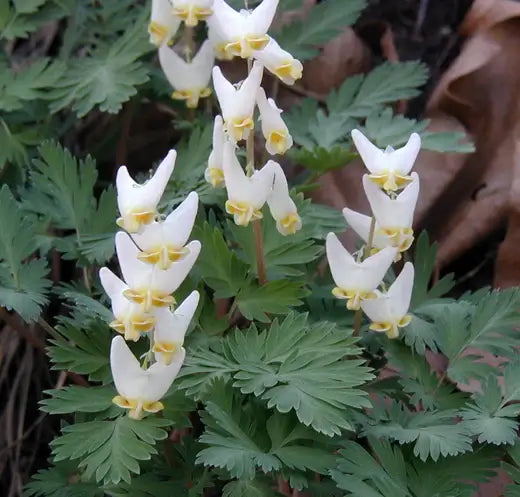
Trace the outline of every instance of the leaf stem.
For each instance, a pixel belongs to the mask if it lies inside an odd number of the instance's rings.
[[[375,221],[376,221],[374,216],[372,216],[367,244],[365,247],[361,261],[362,261],[369,257],[372,249],[375,231]],[[355,314],[354,323],[354,329],[353,336],[357,337],[359,334],[361,326],[362,314],[362,310],[358,309]]]

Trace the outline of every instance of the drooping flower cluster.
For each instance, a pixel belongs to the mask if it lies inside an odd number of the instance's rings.
[[[261,169],[256,170],[254,164],[254,149],[255,109],[259,110],[262,133],[264,137],[266,150],[271,156],[284,154],[293,146],[293,140],[277,106],[273,99],[267,98],[265,91],[261,86],[265,64],[276,64],[264,54],[269,52],[271,45],[279,46],[266,34],[274,16],[279,1],[265,0],[252,12],[246,11],[236,12],[222,0],[214,0],[214,15],[208,19],[210,38],[220,47],[221,55],[230,56],[240,56],[249,59],[249,74],[243,81],[235,85],[226,79],[219,67],[213,68],[213,84],[223,115],[215,117],[212,150],[205,175],[207,181],[215,187],[226,187],[228,198],[225,205],[227,213],[231,215],[237,225],[248,226],[250,222],[263,218],[262,209],[267,202],[271,214],[275,220],[278,231],[284,235],[295,234],[302,225],[296,206],[289,194],[287,179],[279,163],[269,160]],[[245,172],[237,157],[238,144],[247,139],[248,161]],[[297,63],[289,54],[286,63],[292,66]],[[298,77],[302,77],[300,68]]]
[[[286,84],[291,85],[302,76],[303,65],[288,52],[282,49],[276,41],[267,34],[277,9],[278,0],[265,0],[255,9],[251,11],[246,9],[236,11],[223,0],[152,0],[152,12],[149,27],[150,41],[158,47],[160,64],[169,82],[175,90],[172,95],[173,99],[184,100],[189,108],[197,107],[199,100],[212,94],[209,85],[215,56],[224,60],[230,60],[236,56],[260,61],[270,72]],[[185,29],[189,30],[197,25],[200,21],[206,21],[208,28],[208,39],[201,46],[196,55],[192,54],[193,34],[190,30],[185,38],[186,45],[182,50],[180,44],[173,48],[169,45],[184,21]],[[176,53],[183,50],[185,59]]]
[[[421,144],[420,135],[412,134],[406,145],[396,151],[390,147],[385,150],[378,149],[359,130],[353,130],[352,137],[355,145],[370,174],[363,175],[363,186],[372,211],[372,216],[367,216],[347,208],[342,211],[346,221],[366,244],[356,259],[345,249],[334,233],[329,233],[326,242],[327,257],[333,278],[337,286],[333,290],[333,295],[340,299],[345,299],[347,308],[351,310],[362,309],[371,321],[370,329],[386,333],[389,338],[399,337],[399,329],[409,324],[411,317],[408,313],[414,280],[414,268],[410,261],[406,263],[390,288],[385,292],[378,289],[392,263],[401,259],[401,255],[413,244],[413,216],[419,193],[419,178],[416,172],[410,172],[419,152]]]
[[[183,346],[184,336],[198,305],[199,293],[194,291],[174,310],[175,300],[172,294],[182,283],[195,263],[201,248],[200,241],[188,242],[198,209],[198,196],[194,191],[171,213],[163,221],[157,213],[157,206],[175,166],[176,154],[172,149],[161,163],[152,178],[143,184],[136,183],[130,176],[125,165],[119,168],[116,179],[118,204],[120,216],[116,223],[125,230],[117,233],[115,238],[116,250],[123,280],[106,267],[100,270],[100,280],[111,301],[114,319],[109,326],[123,336],[116,336],[112,341],[110,358],[111,369],[118,395],[113,400],[118,406],[128,409],[131,417],[139,420],[145,412],[157,412],[164,407],[160,401],[171,385],[183,364],[185,353]],[[137,341],[144,335],[148,335],[150,347],[142,366],[124,341]]]

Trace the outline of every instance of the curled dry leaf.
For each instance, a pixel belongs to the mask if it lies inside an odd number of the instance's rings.
[[[520,236],[513,233],[520,220],[515,221],[519,207],[514,205],[520,197],[511,192],[515,170],[514,164],[520,160],[516,143],[520,119],[520,53],[518,49],[520,41],[520,4],[506,0],[499,1],[477,0],[470,10],[462,26],[463,32],[471,36],[463,47],[461,53],[441,79],[429,102],[428,108],[430,112],[441,111],[459,120],[473,137],[477,151],[467,159],[440,196],[424,215],[424,224],[440,242],[439,265],[444,265],[461,255],[495,230],[509,217],[510,227],[505,241],[501,248],[497,265],[496,282],[500,287],[520,282],[520,271],[512,272],[513,266],[519,266],[520,256],[511,254],[512,238]]]

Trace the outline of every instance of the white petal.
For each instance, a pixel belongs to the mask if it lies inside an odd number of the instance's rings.
[[[366,175],[363,176],[363,186],[372,210],[377,222],[381,228],[410,228],[412,225],[414,212],[418,198],[420,185],[419,179],[417,173],[412,173],[413,180],[394,200],[383,191]]]
[[[240,88],[236,93],[236,110],[237,114],[245,116],[252,116],[256,100],[256,96],[262,80],[263,74],[263,65],[257,61],[255,61],[251,70],[247,78],[243,82]]]
[[[112,311],[116,319],[121,319],[128,313],[132,304],[124,297],[123,293],[128,287],[122,280],[106,267],[102,267],[99,272],[100,281],[111,302]]]
[[[115,239],[116,251],[123,278],[130,288],[137,289],[149,286],[154,270],[154,266],[141,262],[137,257],[139,253],[139,249],[135,244],[127,233],[119,231],[116,235]]]
[[[267,33],[272,22],[278,6],[279,0],[263,0],[259,6],[254,9],[247,19],[247,28],[248,34],[263,35]]]
[[[386,169],[388,169],[388,165],[386,161],[384,152],[374,145],[358,130],[354,129],[351,133],[352,138],[358,152],[363,162],[369,171],[373,174],[378,174],[382,172]]]
[[[156,310],[155,315],[157,319],[155,329],[155,342],[171,342],[183,345],[185,335],[190,323],[197,308],[200,296],[197,291],[193,291],[173,313],[167,308],[160,308]]]
[[[385,275],[390,267],[398,252],[398,248],[386,247],[375,254],[365,259],[360,265],[361,273],[359,277],[359,283],[360,287],[367,291],[374,290],[382,281]]]
[[[161,222],[155,222],[149,225],[145,226],[141,233],[132,234],[133,239],[139,248],[144,251],[160,246],[169,245],[176,247],[183,247],[187,241],[191,233],[198,209],[198,196],[196,192],[191,192],[186,199]]]
[[[250,179],[251,186],[250,189],[250,198],[249,202],[253,205],[255,209],[261,209],[267,200],[273,189],[274,183],[274,174],[276,167],[274,161],[269,161],[263,168],[254,172]]]
[[[174,292],[180,286],[191,270],[200,252],[201,246],[200,241],[194,240],[187,244],[186,247],[188,251],[187,255],[178,261],[174,262],[167,270],[155,270],[152,275],[152,280],[151,287],[168,295]]]
[[[235,88],[223,75],[219,67],[215,66],[212,71],[214,88],[221,108],[224,119],[227,120],[233,117],[234,109],[238,106],[234,103],[237,98]]]
[[[110,362],[112,374],[116,389],[120,395],[128,399],[136,399],[141,397],[146,388],[147,384],[146,373],[142,370],[138,361],[129,348],[122,336],[117,336],[112,339],[110,354]]]
[[[242,32],[244,22],[241,15],[227,4],[224,0],[214,0],[213,7],[213,15],[206,20],[210,31],[212,31],[217,38],[224,41],[231,41],[234,37],[239,36]]]
[[[158,167],[155,173],[150,180],[143,184],[136,183],[130,176],[126,166],[121,166],[118,171],[116,179],[117,195],[118,204],[121,215],[123,216],[133,209],[148,209],[155,210],[166,187],[175,166],[176,154],[175,150],[170,150]]]
[[[389,289],[387,295],[391,298],[393,303],[392,307],[397,317],[402,318],[408,311],[410,304],[413,289],[414,279],[414,265],[410,262],[406,262],[399,275]]]
[[[150,42],[158,46],[159,46],[173,37],[177,31],[180,25],[180,21],[171,13],[172,7],[169,0],[152,0],[151,17],[151,22],[149,28]],[[154,27],[157,26],[166,31],[164,35],[154,32]]]
[[[288,133],[288,129],[280,114],[282,113],[278,108],[270,103],[266,97],[264,89],[260,87],[257,93],[257,103],[260,113],[261,122],[263,135],[266,140],[273,131],[280,131]]]
[[[154,402],[159,400],[166,394],[180,370],[185,358],[185,349],[181,348],[179,352],[175,355],[171,364],[167,365],[160,362],[156,362],[147,370],[148,380],[146,390],[143,394],[144,400],[148,402]]]
[[[274,177],[273,188],[267,200],[271,214],[276,221],[281,220],[292,214],[297,213],[296,205],[289,195],[289,190],[287,180],[283,170],[279,164],[273,161],[269,161],[264,168],[264,169],[270,165],[274,168]]]
[[[353,284],[352,277],[357,270],[357,263],[348,251],[343,246],[337,237],[334,233],[329,233],[326,238],[326,254],[332,276],[337,286],[344,289],[356,288]]]
[[[192,73],[193,80],[196,88],[204,88],[208,87],[210,81],[215,60],[213,48],[209,40],[205,40],[204,42],[190,64],[190,69]]]
[[[229,201],[242,202],[249,201],[252,191],[250,180],[246,175],[236,155],[235,151],[236,145],[230,142],[226,142],[224,145],[223,160],[223,168],[225,183]]]
[[[195,87],[192,80],[192,71],[191,71],[188,63],[181,57],[167,44],[162,44],[158,50],[159,60],[162,70],[170,84],[175,90],[186,90]]]
[[[421,147],[421,137],[416,133],[412,133],[406,145],[386,155],[390,155],[390,168],[398,172],[403,175],[407,175],[412,169]]]
[[[222,170],[223,166],[223,158],[224,144],[226,141],[226,136],[224,130],[224,126],[222,116],[218,115],[214,119],[213,138],[213,147],[208,160],[208,167]]]

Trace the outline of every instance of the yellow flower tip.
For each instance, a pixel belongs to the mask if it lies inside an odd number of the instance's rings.
[[[284,235],[292,235],[301,229],[302,225],[301,219],[298,213],[293,213],[278,221],[277,225],[279,232]]]
[[[247,117],[233,119],[229,126],[227,126],[228,132],[232,135],[234,140],[238,142],[242,140],[247,139],[250,131],[254,129],[254,122],[251,116]]]
[[[384,189],[387,193],[390,192],[395,192],[398,190],[404,188],[408,184],[413,181],[412,176],[406,175],[401,175],[392,171],[385,171],[381,174],[370,174],[369,178],[380,187]]]
[[[259,36],[251,35],[245,37],[246,51],[250,52],[253,51],[259,51],[264,49],[270,41],[270,37],[267,35],[261,35]],[[247,55],[248,58],[251,55]]]
[[[412,319],[412,316],[408,314],[399,320],[398,325],[398,326],[402,328],[408,326],[410,323]]]
[[[129,233],[137,233],[141,228],[144,225],[150,224],[154,219],[155,217],[155,211],[143,210],[145,211],[131,212],[126,215],[127,216],[120,217],[116,220],[116,224],[123,229]]]
[[[153,351],[156,353],[160,353],[162,357],[163,361],[166,365],[170,365],[176,353],[182,345],[172,342],[157,342],[154,344]]]
[[[296,80],[302,79],[303,71],[300,66],[298,66],[291,60],[289,60],[276,67],[273,72],[277,77],[288,84],[294,84]]]
[[[228,214],[233,215],[235,224],[242,226],[248,226],[252,220],[262,219],[263,215],[261,211],[257,209],[255,209],[249,204],[245,202],[236,202],[231,200],[227,200],[225,204],[226,211]]]
[[[150,413],[156,413],[164,409],[164,406],[162,402],[158,401],[154,402],[143,403],[143,410]]]
[[[143,305],[144,312],[149,312],[154,307],[164,307],[176,305],[176,299],[171,295],[163,294],[150,289],[144,289],[138,290],[132,289],[128,289],[123,292],[123,294],[126,298],[131,301],[138,304]]]
[[[137,406],[137,401],[131,400],[119,395],[113,397],[112,402],[119,407],[126,409],[135,409]]]
[[[289,149],[287,140],[288,134],[285,130],[278,130],[276,131],[272,131],[269,135],[267,139],[269,147],[276,151],[277,154],[282,155]]]
[[[223,170],[218,168],[207,168],[205,176],[207,182],[211,184],[215,188],[225,187],[225,180]]]
[[[220,43],[215,46],[216,57],[220,60],[232,60],[235,56],[234,54],[226,50],[228,45],[227,43]]]
[[[163,42],[167,35],[169,30],[168,27],[155,21],[151,21],[148,27],[148,31],[152,39],[154,44],[159,47]]]
[[[352,290],[348,290],[336,287],[332,290],[332,293],[336,298],[341,299],[347,299],[346,305],[347,309],[352,310],[359,310],[362,301],[369,299],[376,298],[376,293],[372,291]]]
[[[206,20],[213,13],[212,9],[207,8],[193,7],[187,7],[185,8],[173,8],[173,14],[183,20],[188,27],[193,27],[197,26],[199,21]]]
[[[139,420],[143,418],[143,411],[151,413],[156,413],[164,409],[164,405],[160,402],[157,401],[153,402],[143,402],[142,400],[132,399],[128,399],[122,396],[118,395],[111,399],[113,403],[120,407],[124,409],[129,409],[129,417],[133,419]]]

